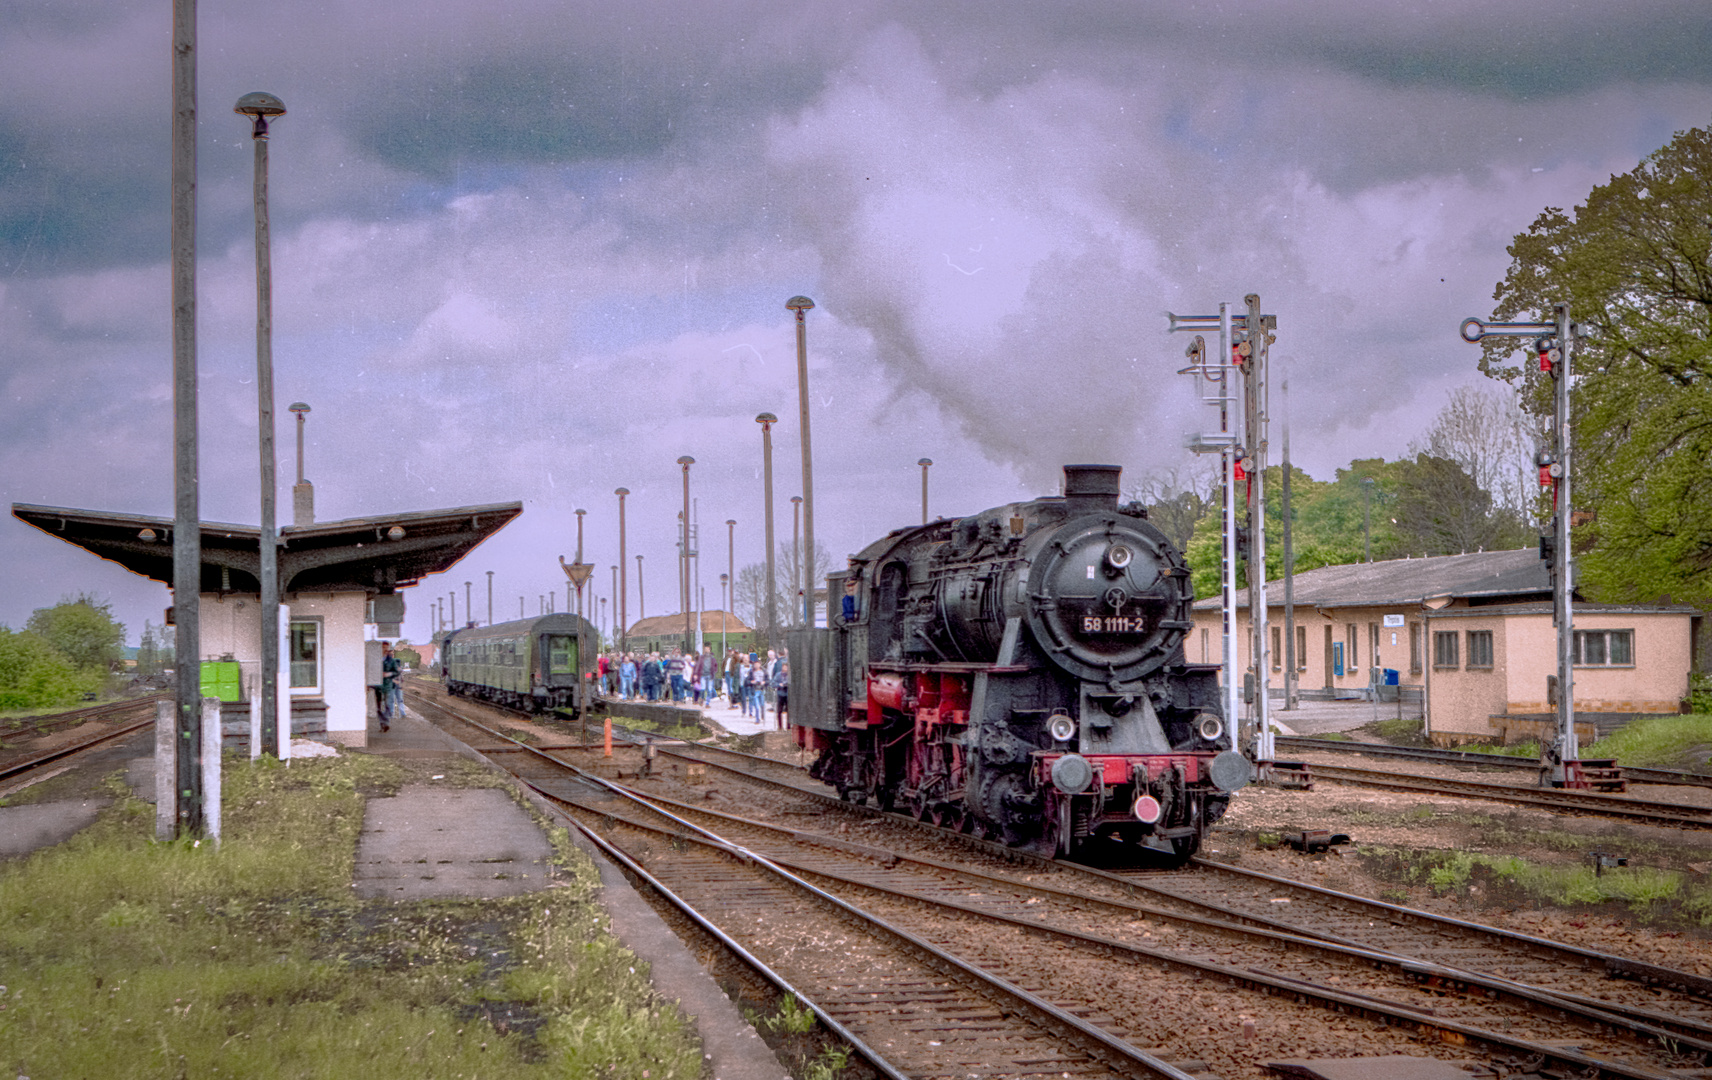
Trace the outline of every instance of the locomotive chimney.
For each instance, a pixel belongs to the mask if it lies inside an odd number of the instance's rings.
[[[1063,493],[1069,513],[1075,515],[1115,510],[1120,492],[1121,465],[1078,464],[1065,466]]]

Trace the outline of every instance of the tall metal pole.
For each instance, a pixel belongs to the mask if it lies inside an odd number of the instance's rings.
[[[1281,504],[1283,556],[1284,605],[1284,710],[1291,710],[1297,707],[1298,684],[1293,582],[1293,523],[1291,509],[1291,469],[1288,402],[1288,379],[1282,383],[1284,401]]]
[[[720,574],[721,590],[721,654],[722,660],[728,650],[727,639],[727,624],[729,609],[729,603],[727,590],[730,583],[730,578],[728,574]]]
[[[472,623],[475,621],[473,617],[472,584],[469,580],[465,582],[466,592],[466,611],[468,620]]]
[[[1225,718],[1233,733],[1237,730],[1240,702],[1237,657],[1238,636],[1236,622],[1236,541],[1237,523],[1235,498],[1237,453],[1236,446],[1226,447],[1221,457],[1223,469],[1224,571],[1222,583],[1223,633],[1223,659],[1225,698]],[[1230,432],[1230,406],[1233,401],[1228,385],[1228,377],[1232,364],[1229,305],[1221,302],[1219,310],[1219,337],[1221,413],[1221,432]]]
[[[279,594],[276,501],[277,494],[273,389],[270,223],[268,205],[268,165],[269,119],[287,112],[279,98],[263,92],[252,92],[239,99],[234,112],[251,118],[254,153],[253,192],[257,304],[256,339],[261,522],[259,533],[261,746],[278,747]]]
[[[199,605],[201,586],[201,556],[198,476],[195,235],[196,153],[196,0],[173,0],[171,227],[175,517],[173,533],[173,585],[175,644],[174,814],[177,836],[198,836],[204,829],[199,753],[201,734]],[[157,835],[166,831],[165,814],[157,815]]]
[[[616,596],[618,623],[618,647],[621,652],[628,651],[628,626],[627,609],[628,569],[626,527],[626,497],[630,490],[622,486],[614,490],[619,502],[619,587]],[[579,563],[581,558],[579,551]]]
[[[1364,561],[1368,563],[1372,562],[1370,530],[1370,512],[1371,498],[1375,481],[1370,477],[1365,477],[1361,482],[1364,494]]]
[[[814,556],[813,505],[813,489],[805,312],[815,306],[809,297],[798,295],[787,301],[786,308],[794,312],[796,326],[799,392],[799,415],[801,432],[803,519],[803,545],[812,564]],[[811,628],[816,625],[814,597],[814,584],[811,573],[805,570],[804,611],[804,625]]]
[[[696,654],[700,653],[704,638],[704,623],[705,595],[699,581],[699,547],[700,543],[699,522],[699,499],[692,500],[691,521],[688,534],[691,542],[689,568],[692,575],[692,595],[696,609],[694,647]]]
[[[487,584],[487,621],[490,626],[494,624],[493,599],[493,584],[494,570],[486,570]]]
[[[689,487],[689,470],[695,459],[687,454],[676,459],[682,468],[683,484],[682,542],[681,553],[682,580],[681,597],[684,620],[684,650],[687,655],[694,648],[694,636],[692,628],[692,600],[690,592],[690,574],[691,540],[690,536],[691,518]]]
[[[455,589],[448,593],[450,601],[449,609],[451,614],[451,622],[454,629],[459,627],[456,611],[456,604]],[[524,614],[520,610],[520,617]]]
[[[793,496],[790,501],[793,505],[793,545],[792,558],[793,562],[792,583],[797,592],[799,604],[805,588],[811,587],[810,574],[803,564],[798,518],[803,499],[799,496]]]
[[[1254,630],[1254,661],[1255,715],[1258,728],[1257,760],[1270,763],[1275,757],[1273,733],[1270,728],[1269,681],[1270,652],[1266,595],[1266,564],[1264,480],[1269,416],[1267,362],[1268,331],[1264,323],[1258,294],[1246,295],[1247,313],[1245,318],[1248,376],[1245,381],[1248,401],[1248,434],[1246,451],[1253,465],[1249,473],[1249,510],[1251,518],[1251,539],[1249,569],[1251,622]]]
[[[777,641],[776,579],[775,574],[773,502],[772,453],[770,430],[772,424],[777,422],[777,417],[769,412],[763,412],[755,418],[761,424],[763,435],[764,511],[764,532],[766,575],[766,624],[768,649],[776,647]]]
[[[1573,682],[1573,562],[1570,544],[1573,504],[1571,492],[1572,472],[1571,404],[1572,344],[1574,331],[1567,302],[1555,305],[1557,358],[1550,371],[1555,380],[1554,409],[1554,437],[1557,460],[1555,464],[1554,515],[1555,554],[1554,613],[1557,629],[1558,674],[1556,710],[1561,763],[1554,770],[1560,783],[1572,781],[1568,764],[1579,759],[1578,738],[1574,723]]]
[[[736,519],[728,519],[726,523],[728,527],[728,572],[731,589],[727,604],[727,612],[735,607],[735,589],[737,581],[734,562],[734,532]]]
[[[612,596],[617,597],[617,592],[619,573],[619,564],[611,564],[612,576]],[[615,622],[610,628],[611,633],[609,637],[608,646],[618,638],[618,628]],[[618,616],[617,603],[614,599],[612,610],[612,616],[616,620]]]
[[[646,618],[645,609],[645,597],[643,571],[643,554],[635,555],[638,567],[638,587],[639,621]]]
[[[928,471],[933,462],[930,458],[924,457],[917,461],[922,470],[921,479],[922,525],[927,524],[929,519],[928,480]]]

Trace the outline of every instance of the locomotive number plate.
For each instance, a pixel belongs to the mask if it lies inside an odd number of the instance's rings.
[[[1085,616],[1082,620],[1082,632],[1087,633],[1103,634],[1110,633],[1144,633],[1148,631],[1147,620],[1141,617],[1107,616]]]

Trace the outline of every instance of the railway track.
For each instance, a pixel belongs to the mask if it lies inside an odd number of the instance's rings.
[[[9,759],[0,765],[0,783],[28,778],[30,774],[46,766],[150,726],[154,723],[156,696],[136,699],[57,714],[52,719],[52,727],[57,730],[97,720],[112,720],[114,727],[52,750]]]
[[[857,905],[880,908],[887,920],[922,938],[980,954],[979,966],[1003,966],[1008,956],[1027,955],[1019,980],[1048,971],[1109,970],[1111,957],[1135,984],[1125,994],[1158,996],[1160,977],[1217,982],[1251,997],[1249,1009],[1278,1010],[1280,998],[1419,1031],[1450,1043],[1480,1046],[1511,1069],[1530,1062],[1589,1076],[1660,1076],[1659,1070],[1694,1068],[1712,1051],[1712,1027],[1655,1010],[1612,1008],[1597,1000],[1553,993],[1500,975],[1484,975],[1397,952],[1393,933],[1381,947],[1355,942],[1352,936],[1305,933],[1266,912],[1256,918],[1221,910],[1216,901],[1160,892],[1152,879],[1216,876],[1210,869],[1187,875],[1116,875],[1023,858],[1022,862],[1052,872],[1019,881],[1014,852],[974,843],[995,869],[989,872],[908,853],[888,832],[884,847],[766,823],[648,794],[655,809],[673,824],[652,825],[636,819],[632,803],[616,814],[609,798],[591,811],[644,838],[634,842],[669,864],[679,859],[686,828],[720,835],[713,847],[763,859]],[[744,763],[737,772],[770,772],[763,784],[813,806],[816,817],[838,800],[805,787],[802,771],[780,763],[702,746],[656,747],[662,758],[711,764],[716,757]],[[1139,904],[1127,895],[1139,891],[1200,913]],[[1097,1003],[1071,996],[1064,1006],[1084,1018],[1098,1013]],[[1548,973],[1570,954],[1536,946]],[[1124,1018],[1112,1017],[1115,1032],[1148,1042],[1149,1032],[1126,1030]],[[1061,874],[1076,879],[1067,888],[1041,884],[1038,879]],[[1471,924],[1455,925],[1463,954],[1470,949]],[[1572,961],[1597,968],[1609,959],[1573,952]],[[1675,974],[1651,968],[1631,975],[1668,981]],[[980,931],[971,947],[970,919],[1005,929]],[[1563,1046],[1566,1020],[1580,1035],[1573,1046]],[[1035,942],[1027,948],[1013,941],[1018,934]],[[1264,885],[1275,892],[1285,883],[1272,879]],[[1108,995],[1118,990],[1108,978],[1102,985]],[[1294,1046],[1282,1056],[1302,1056]]]
[[[1313,768],[1314,779],[1389,790],[1440,794],[1534,807],[1560,813],[1607,817],[1679,829],[1712,829],[1712,808],[1572,790],[1523,787],[1516,785],[1403,774],[1378,770],[1316,764]]]
[[[1518,770],[1537,774],[1540,767],[1538,760],[1509,755],[1419,747],[1407,747],[1295,736],[1276,736],[1278,749],[1296,752],[1350,753],[1439,764],[1460,765]],[[1625,765],[1620,767],[1623,777],[1631,782],[1668,785],[1712,787],[1712,776],[1687,770],[1660,769]]]

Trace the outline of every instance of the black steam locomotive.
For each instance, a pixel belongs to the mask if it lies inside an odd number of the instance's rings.
[[[1064,469],[1064,494],[895,531],[853,557],[848,572],[830,575],[831,627],[794,631],[788,638],[792,667],[791,715],[800,745],[820,751],[811,773],[852,801],[868,801],[1045,856],[1073,855],[1098,839],[1140,845],[1178,863],[1188,858],[1252,773],[1221,714],[1216,665],[1186,664],[1182,643],[1188,630],[1192,587],[1182,556],[1136,505],[1118,506],[1119,466],[1075,465]]]

